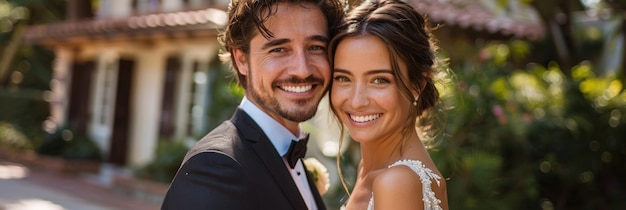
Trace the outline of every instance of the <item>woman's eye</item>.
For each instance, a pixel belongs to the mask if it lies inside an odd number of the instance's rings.
[[[346,82],[350,80],[347,78],[347,77],[339,75],[340,76],[335,76],[334,79],[334,81],[341,82]]]
[[[385,84],[390,83],[390,80],[389,80],[385,78],[375,78],[373,81],[374,84]]]

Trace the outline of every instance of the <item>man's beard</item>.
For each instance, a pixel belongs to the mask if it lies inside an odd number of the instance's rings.
[[[266,111],[272,112],[285,119],[296,122],[303,122],[312,118],[315,114],[317,110],[317,105],[321,99],[321,95],[319,98],[312,98],[295,100],[296,105],[293,107],[289,107],[290,105],[280,103],[277,98],[267,94],[263,95],[260,93],[269,93],[273,91],[269,90],[265,90],[262,85],[260,90],[258,90],[253,87],[252,75],[250,73],[247,84],[249,85],[246,91],[249,91],[252,99],[255,102]],[[309,82],[313,81],[317,82],[321,81],[322,85],[324,80],[310,77],[299,82]],[[293,82],[300,79],[291,78],[289,81]],[[294,101],[293,100],[286,98],[283,100],[287,100]],[[272,88],[277,86],[272,84]]]
[[[257,91],[251,91],[251,97],[257,102],[260,107],[263,107],[263,109],[274,113],[285,119],[296,122],[302,122],[311,119],[315,114],[317,110],[316,106],[312,107],[310,106],[308,107],[304,106],[308,104],[306,102],[314,99],[304,100],[297,100],[296,103],[303,106],[295,107],[284,107],[290,105],[285,105],[280,103],[273,97],[267,96],[262,96],[257,93]]]

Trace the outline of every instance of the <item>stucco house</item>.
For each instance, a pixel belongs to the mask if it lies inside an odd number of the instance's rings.
[[[216,38],[218,30],[225,24],[227,15],[224,11],[229,1],[219,0],[103,0],[97,5],[87,5],[97,9],[91,14],[85,11],[85,0],[67,1],[68,20],[54,24],[33,26],[27,29],[24,40],[28,43],[43,45],[54,51],[56,57],[54,62],[50,101],[51,123],[57,126],[73,124],[77,132],[83,133],[93,139],[103,152],[106,162],[124,166],[137,166],[145,164],[153,159],[155,146],[160,138],[183,138],[205,130],[206,124],[205,106],[211,100],[207,95],[207,77],[212,68],[221,68],[223,64],[216,58],[220,45]]]

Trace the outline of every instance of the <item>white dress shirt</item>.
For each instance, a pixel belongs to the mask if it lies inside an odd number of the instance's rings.
[[[317,210],[316,202],[313,196],[307,180],[302,161],[298,161],[293,169],[290,168],[287,161],[283,156],[287,153],[292,140],[300,139],[294,135],[286,128],[275,120],[253,103],[244,97],[239,107],[251,117],[260,127],[269,139],[280,156],[281,156],[286,167],[289,171],[295,183],[309,210]],[[304,135],[301,131],[300,137],[304,137]]]

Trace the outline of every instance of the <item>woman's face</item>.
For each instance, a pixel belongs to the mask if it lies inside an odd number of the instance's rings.
[[[337,46],[334,58],[333,82],[330,90],[331,104],[336,111],[339,118],[347,128],[352,138],[361,143],[379,139],[389,138],[395,135],[401,135],[402,128],[408,117],[412,102],[403,97],[396,83],[399,82],[393,73],[388,50],[385,43],[378,37],[371,35],[351,37],[343,39]],[[407,75],[406,66],[400,60],[399,64],[403,76]]]

